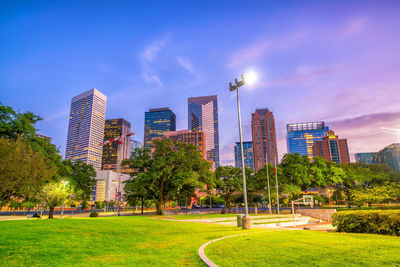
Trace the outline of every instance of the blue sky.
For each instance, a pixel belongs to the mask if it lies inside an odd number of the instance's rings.
[[[351,154],[362,152],[375,151],[400,140],[400,15],[400,1],[392,1],[47,1],[0,1],[0,102],[22,111],[29,110],[45,118],[39,124],[40,132],[51,137],[64,154],[66,142],[70,102],[72,97],[91,88],[96,88],[107,96],[107,118],[124,118],[131,122],[137,140],[143,142],[144,114],[149,108],[169,107],[177,114],[177,129],[187,129],[187,97],[217,94],[219,98],[220,150],[222,164],[234,164],[233,144],[238,138],[235,96],[228,91],[228,83],[248,70],[255,70],[259,76],[258,83],[241,91],[242,116],[245,140],[251,140],[250,117],[255,108],[268,107],[274,112],[277,125],[279,157],[286,153],[286,124],[295,122],[324,121],[341,137],[347,138]]]

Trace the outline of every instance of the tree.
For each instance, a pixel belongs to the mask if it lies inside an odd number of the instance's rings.
[[[132,206],[134,206],[140,204],[141,206],[141,214],[145,213],[144,212],[144,210],[145,200],[152,198],[151,197],[150,192],[151,192],[144,181],[140,178],[144,176],[138,176],[140,177],[133,178],[125,182],[124,192],[124,199]]]
[[[36,130],[35,125],[38,121],[42,120],[39,116],[35,115],[31,112],[20,113],[15,111],[12,107],[5,106],[0,103],[0,137],[10,139],[16,140],[19,138],[33,138],[36,134]]]
[[[41,187],[39,192],[38,195],[39,200],[48,208],[49,208],[49,214],[48,218],[52,220],[55,207],[58,206],[62,205],[69,195],[70,191],[68,187],[67,187],[63,184],[55,182],[51,182]]]
[[[51,180],[56,175],[58,168],[48,162],[51,160],[45,158],[42,153],[34,151],[29,144],[19,139],[15,140],[0,138],[0,200],[3,206],[14,197],[16,199],[33,198],[37,190],[41,185]]]
[[[230,207],[230,203],[233,199],[234,193],[241,190],[242,182],[242,171],[240,168],[236,168],[232,166],[219,166],[216,170],[215,175],[215,179],[216,189],[221,193],[221,197],[223,198],[225,203],[224,207],[221,212],[221,214],[225,214],[227,208]]]
[[[139,179],[145,184],[150,196],[155,199],[156,205],[156,213],[160,215],[164,214],[164,206],[167,201],[175,199],[180,195],[192,192],[204,184],[210,181],[211,173],[210,174],[211,165],[208,161],[204,160],[197,147],[191,144],[182,143],[172,144],[172,140],[165,139],[161,140],[154,140],[152,157],[150,157],[148,150],[142,149],[137,149],[129,160],[124,161],[123,164],[128,164],[134,171],[131,176]]]
[[[80,160],[74,162],[67,160],[62,163],[65,165],[64,170],[64,175],[71,181],[71,185],[74,189],[74,193],[75,199],[81,202],[89,201],[92,193],[93,188],[96,184],[96,172],[92,165],[87,164]]]

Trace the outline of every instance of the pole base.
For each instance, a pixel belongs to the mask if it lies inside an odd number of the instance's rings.
[[[251,229],[251,217],[249,216],[243,216],[242,224],[242,228],[245,229]]]
[[[243,223],[243,219],[244,215],[240,214],[238,215],[237,216],[237,227],[242,227]]]

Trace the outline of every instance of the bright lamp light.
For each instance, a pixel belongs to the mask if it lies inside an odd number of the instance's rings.
[[[251,85],[255,84],[257,82],[257,78],[258,78],[256,73],[254,71],[250,71],[248,72],[244,75],[246,84]]]

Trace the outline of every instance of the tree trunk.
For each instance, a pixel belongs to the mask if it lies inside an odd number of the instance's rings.
[[[228,205],[229,201],[230,203],[229,198],[226,198],[225,200],[225,204],[222,210],[221,209],[221,214],[225,214],[226,210],[227,209],[229,204]]]
[[[144,198],[142,198],[141,205],[142,203],[141,208],[141,213],[143,216],[144,212]]]
[[[156,215],[164,215],[164,207],[161,199],[159,200],[157,200],[156,205]]]
[[[54,217],[53,218],[54,207],[50,207],[49,216],[48,214],[48,219],[53,219]]]
[[[185,200],[185,212],[187,215],[188,211],[188,199],[186,195]]]

